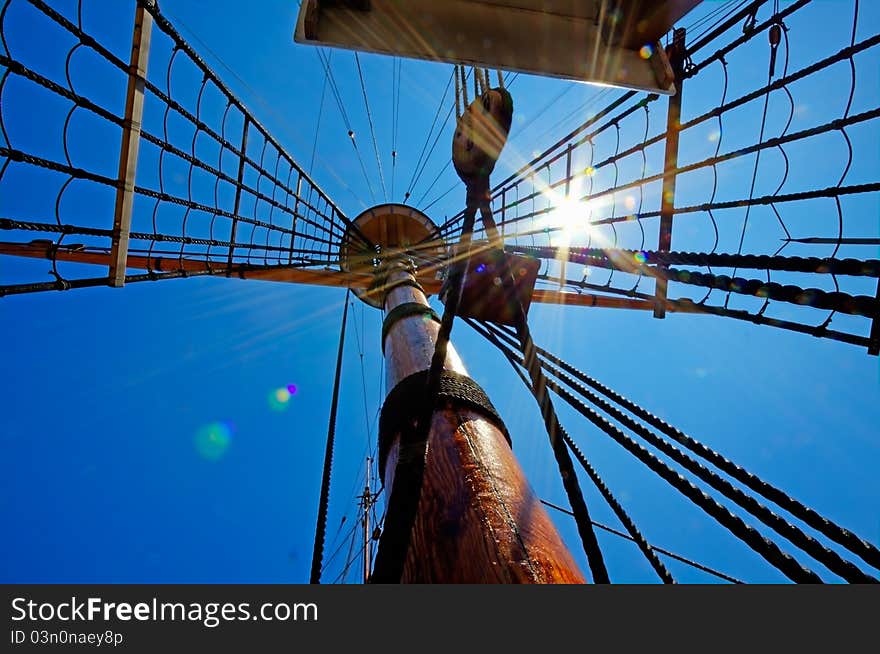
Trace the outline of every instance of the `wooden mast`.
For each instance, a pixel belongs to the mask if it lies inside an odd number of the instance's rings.
[[[401,583],[584,583],[584,579],[550,519],[527,482],[502,431],[486,412],[451,399],[433,415],[421,497]],[[429,368],[439,325],[421,315],[410,315],[395,321],[388,331],[384,343],[388,389],[392,389],[409,376]],[[428,304],[424,292],[412,286],[400,285],[388,292],[384,307],[386,314],[404,303]],[[394,476],[398,458],[399,438],[396,434],[389,449],[384,471],[386,488],[394,492]],[[405,266],[396,266],[387,276],[387,286],[416,279]],[[445,369],[467,376],[465,366],[450,343]]]

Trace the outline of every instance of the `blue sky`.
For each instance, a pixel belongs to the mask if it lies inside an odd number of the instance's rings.
[[[0,580],[14,582],[307,582],[343,290],[239,280],[191,279],[9,297],[0,302],[1,351],[6,371],[0,425],[0,517],[5,525]],[[877,358],[853,346],[707,316],[673,315],[662,321],[628,311],[534,305],[529,316],[535,341],[871,542],[880,542],[880,381]],[[292,43],[296,2],[269,0],[256,3],[162,0],[160,7],[301,165],[310,163],[324,76],[314,49]],[[561,419],[652,542],[749,581],[776,582],[785,578],[558,401]],[[340,577],[367,453],[373,449],[381,389],[380,313],[355,301],[349,315],[327,549],[342,551],[327,567],[326,580]],[[540,497],[566,504],[536,406],[501,356],[461,323],[452,336],[474,378],[483,385],[511,429],[516,453]],[[517,117],[496,180],[534,151],[540,151],[597,108],[595,87],[520,75],[511,86]],[[401,201],[449,76],[450,66],[404,61],[394,200]],[[330,92],[325,96],[313,176],[350,217],[371,204],[370,195]],[[819,0],[789,21],[793,70],[836,51],[849,42],[853,3]],[[59,133],[67,106],[32,99],[11,84],[2,109],[14,143],[60,156]],[[12,0],[5,33],[12,52],[62,81],[69,42],[51,38],[46,21],[22,1]],[[849,65],[840,64],[797,87],[793,132],[840,116],[849,91]],[[846,159],[842,139],[833,133],[794,150],[789,190],[834,185]],[[390,188],[391,59],[364,54],[363,64],[384,170]],[[353,54],[337,50],[332,63],[375,192],[380,189]],[[56,198],[35,178],[13,166],[0,184],[0,215],[45,217]],[[129,47],[130,3],[85,1],[84,25],[123,56]],[[77,90],[119,111],[125,82],[85,54],[73,61]],[[78,164],[114,172],[118,133],[84,121],[72,142]],[[650,569],[633,545],[600,532],[612,581],[655,581]],[[878,127],[870,122],[851,131],[855,156],[846,184],[878,180]],[[428,189],[446,162],[452,126],[448,125],[411,197],[422,207],[456,183],[450,168]],[[834,235],[837,226],[831,199],[783,209],[802,235]],[[765,83],[766,48],[731,57],[729,99]],[[81,194],[61,206],[65,221],[110,226],[113,196]],[[711,68],[685,88],[685,116],[696,116],[721,98],[720,72]],[[878,236],[877,198],[845,198],[846,235]],[[728,119],[723,151],[755,142],[761,106],[757,101]],[[857,58],[859,73],[853,113],[878,106],[877,53]],[[747,194],[754,156],[719,170],[719,200]],[[676,222],[675,248],[704,249],[711,246],[705,215]],[[2,260],[1,283],[46,280],[47,262]],[[682,160],[696,161],[714,152],[713,125],[682,138]],[[778,234],[767,214],[756,212],[747,251],[778,247]],[[780,162],[767,153],[755,194],[772,193],[779,181]],[[858,38],[873,35],[880,20],[876,3],[861,3]],[[437,223],[459,210],[464,191],[457,189],[430,208]],[[594,518],[615,527],[617,523],[585,479],[582,483]],[[706,201],[705,177],[682,181],[680,201]],[[552,515],[586,571],[575,528],[567,516]],[[682,582],[712,581],[704,574],[670,561],[669,567]],[[778,134],[784,101],[774,94],[766,133]],[[721,222],[723,243],[738,236],[742,213]],[[158,38],[150,73],[161,77],[166,51]],[[840,256],[877,257],[876,248],[842,249]],[[652,107],[652,126],[663,124],[663,100]],[[204,438],[213,432],[227,448],[205,448]],[[284,403],[274,394],[290,384],[297,389]],[[870,284],[848,280],[855,292],[874,293]],[[71,1],[52,4],[73,17]],[[149,155],[145,152],[140,175],[150,175]],[[832,324],[857,328],[846,316]]]

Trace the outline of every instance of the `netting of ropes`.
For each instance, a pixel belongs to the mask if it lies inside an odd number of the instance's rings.
[[[810,19],[809,0],[788,3],[759,22],[753,17],[764,2],[751,2],[688,45],[683,55],[683,96],[680,121],[668,122],[668,113],[656,93],[609,91],[612,101],[492,188],[493,210],[509,251],[540,257],[545,261],[540,278],[544,287],[638,298],[650,308],[658,279],[669,284],[669,309],[705,313],[826,337],[876,350],[880,261],[865,257],[879,241],[876,226],[865,220],[869,195],[880,190],[867,148],[876,140],[880,114],[869,86],[859,75],[876,65],[880,35],[858,20],[858,2],[849,6],[850,24],[845,43],[799,39],[798,27]],[[463,211],[441,225],[442,235],[454,240],[460,232]],[[847,81],[832,98],[823,91],[832,75]],[[663,245],[663,218],[668,215],[672,248]],[[766,71],[752,72],[755,51],[766,64]],[[670,158],[666,143],[673,133],[680,141]]]
[[[311,267],[337,264],[339,243],[348,223],[347,218],[213,72],[152,2],[141,2],[156,24],[149,50],[137,176],[135,180],[128,267],[147,271],[127,276],[128,282],[201,274],[236,274],[267,267]],[[122,38],[113,43],[85,30],[81,1],[72,15],[65,15],[41,0],[22,2],[4,2],[0,14],[0,101],[0,159],[0,188],[10,200],[0,222],[7,240],[31,244],[36,255],[51,261],[51,281],[35,282],[29,277],[36,270],[45,271],[45,265],[4,267],[3,294],[104,285],[107,277],[94,277],[95,268],[70,262],[66,254],[77,253],[77,261],[101,261],[111,250],[116,192],[122,184],[116,170],[120,134],[126,123],[123,103],[130,62],[121,54],[131,47]],[[35,32],[56,56],[48,60],[22,61],[16,57],[16,39],[25,33],[7,27],[27,18],[39,25]],[[11,189],[28,186],[42,189],[41,197],[15,200]],[[91,75],[83,80],[73,72],[86,60],[93,66]],[[36,233],[49,238],[26,241]],[[33,130],[35,123],[48,128],[43,131]],[[41,120],[33,120],[38,106]]]

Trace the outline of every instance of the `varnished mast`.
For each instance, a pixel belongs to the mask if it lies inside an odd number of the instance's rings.
[[[447,406],[434,412],[420,505],[404,570],[403,582],[438,583],[581,583],[583,579],[555,528],[528,484],[501,430],[483,412],[448,401]],[[439,325],[420,316],[410,316],[397,322],[388,333],[385,345],[388,387],[392,388],[406,377],[429,367]],[[387,294],[386,313],[405,302],[427,304],[424,294],[416,288],[401,286]],[[393,489],[398,442],[391,445],[385,469],[385,485]],[[450,344],[445,368],[463,375],[467,372],[459,356]],[[412,275],[408,271],[400,269],[390,275],[389,282],[399,281]]]
[[[493,409],[465,399],[444,396],[433,413],[420,501],[400,582],[410,583],[583,583],[584,579],[550,519],[527,482]],[[430,220],[409,207],[387,205],[367,211],[354,223],[386,252],[401,251],[400,256],[386,259],[379,271],[380,290],[365,297],[374,307],[381,302],[386,317],[382,336],[389,396],[382,411],[399,413],[402,405],[388,406],[407,384],[417,390],[401,408],[406,414],[425,398],[413,381],[429,369],[439,329],[424,293],[416,281],[416,272],[405,253],[407,243],[417,243],[430,229]],[[387,494],[417,490],[396,487],[400,432],[382,434],[380,445],[380,468]],[[457,352],[449,345],[444,369],[454,375],[460,386],[476,387]],[[382,302],[382,288],[389,289]],[[385,529],[398,528],[387,523]],[[386,424],[395,423],[393,415]]]

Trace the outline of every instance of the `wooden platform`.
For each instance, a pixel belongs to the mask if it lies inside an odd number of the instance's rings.
[[[675,93],[672,70],[658,41],[673,25],[698,4],[698,0],[472,0],[302,0],[294,35],[295,42],[449,63],[461,63],[668,94]]]

